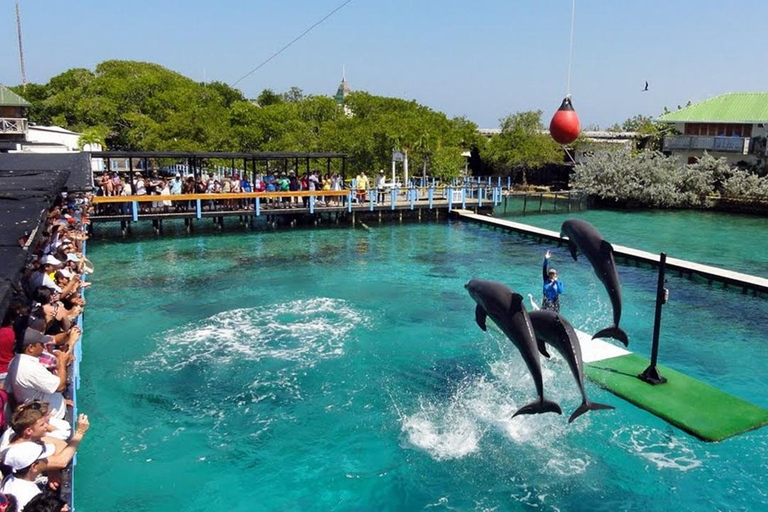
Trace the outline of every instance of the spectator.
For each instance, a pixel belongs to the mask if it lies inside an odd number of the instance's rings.
[[[174,178],[170,184],[170,193],[173,195],[177,195],[182,193],[183,184],[180,173],[176,173]]]
[[[61,470],[68,466],[90,426],[88,415],[80,414],[77,419],[75,431],[69,438],[69,425],[65,421],[67,429],[57,429],[55,419],[53,424],[49,423],[49,408],[46,402],[33,401],[19,406],[12,416],[10,427],[10,433],[3,434],[1,447],[4,452],[10,447],[26,442],[50,445],[53,449],[48,461],[48,470]],[[64,432],[64,440],[60,434]]]
[[[48,371],[37,358],[44,352],[44,345],[53,341],[50,337],[44,335],[33,328],[28,327],[21,342],[21,353],[16,354],[9,365],[5,383],[6,393],[12,394],[18,404],[22,404],[30,400],[41,400],[50,403],[52,417],[63,421],[67,404],[62,393],[66,387],[67,381],[67,366],[70,361],[71,355],[69,351],[65,352],[57,351],[55,355],[56,361],[56,371],[55,375]]]
[[[18,507],[22,510],[31,499],[42,492],[35,482],[38,476],[44,473],[47,469],[47,457],[53,454],[53,448],[49,445],[43,445],[33,442],[24,442],[9,447],[5,452],[3,462],[12,472],[5,477],[0,485],[0,492],[10,494],[16,498]]]
[[[70,508],[67,503],[55,494],[50,492],[44,492],[35,496],[29,501],[24,509],[24,512],[69,512]]]

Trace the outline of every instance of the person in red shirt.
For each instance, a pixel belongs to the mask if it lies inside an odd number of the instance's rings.
[[[9,364],[14,355],[15,337],[14,324],[19,317],[29,314],[29,308],[24,299],[20,297],[16,297],[11,300],[0,328],[0,390],[2,387],[2,383],[7,372]]]

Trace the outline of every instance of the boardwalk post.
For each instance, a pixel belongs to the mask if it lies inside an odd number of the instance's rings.
[[[447,186],[448,210],[449,214],[452,210],[453,190],[451,186]]]
[[[374,211],[374,201],[376,197],[377,199],[377,193],[375,189],[369,189],[368,191],[369,211]]]
[[[132,217],[132,218],[134,222],[138,221],[138,202],[134,201],[131,203]]]
[[[478,191],[478,206],[479,208],[482,207],[484,191],[484,188],[479,188]]]
[[[433,186],[428,189],[428,193],[429,209],[432,209],[433,207],[433,200],[434,190],[434,186]]]
[[[667,380],[659,374],[657,367],[658,350],[660,330],[662,305],[666,303],[668,299],[668,290],[664,287],[665,281],[665,275],[666,253],[660,253],[659,271],[657,289],[655,316],[654,322],[652,352],[650,366],[641,374],[637,377],[652,385],[664,384]]]
[[[395,210],[396,198],[397,190],[394,188],[392,188],[390,193],[391,195],[391,210]]]
[[[315,208],[315,197],[314,195],[310,195],[309,200],[309,212],[310,214],[314,214]]]
[[[462,203],[462,209],[466,209],[466,187],[462,187],[461,193]]]
[[[353,191],[350,189],[347,194],[347,205],[348,213],[352,213],[352,207]]]
[[[196,199],[196,217],[197,219],[201,219],[202,215],[201,203],[201,199]]]
[[[410,189],[410,209],[413,210],[414,210],[415,197],[416,197],[417,191],[416,189]]]
[[[260,200],[258,197],[254,199],[254,206],[255,216],[260,216]]]

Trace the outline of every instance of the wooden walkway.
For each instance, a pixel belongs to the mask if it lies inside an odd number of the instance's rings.
[[[402,220],[407,217],[422,219],[446,217],[454,208],[470,208],[477,212],[490,211],[500,200],[502,192],[498,189],[487,195],[475,192],[474,198],[467,191],[448,188],[447,191],[408,189],[403,193],[387,191],[380,203],[376,191],[370,191],[365,198],[358,201],[353,191],[306,191],[226,194],[192,194],[95,197],[93,201],[95,210],[90,217],[92,225],[108,222],[119,222],[124,235],[131,229],[131,224],[141,221],[151,221],[156,233],[162,232],[164,220],[183,219],[187,230],[192,231],[194,220],[211,219],[223,230],[225,218],[237,218],[240,224],[255,227],[259,218],[266,219],[267,224],[275,227],[284,220],[292,226],[312,221],[316,225],[324,219],[338,222],[349,222],[366,221],[375,215],[379,221],[391,218]]]
[[[666,269],[675,271],[690,278],[697,276],[706,279],[708,283],[717,282],[740,288],[744,294],[748,293],[768,295],[768,279],[675,258],[666,258]],[[515,232],[527,236],[531,236],[556,242],[561,245],[568,237],[561,238],[559,232],[544,229],[524,224],[477,214],[468,210],[455,209],[452,213],[462,219]],[[654,267],[659,265],[660,255],[618,245],[612,244],[616,258],[641,264],[647,264]]]

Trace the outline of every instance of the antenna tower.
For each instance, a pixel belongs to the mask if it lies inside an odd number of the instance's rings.
[[[22,36],[21,27],[20,8],[19,3],[17,0],[15,6],[16,15],[18,42],[19,51],[20,65],[22,80],[22,86],[25,91],[27,83],[26,77],[23,52]]]

